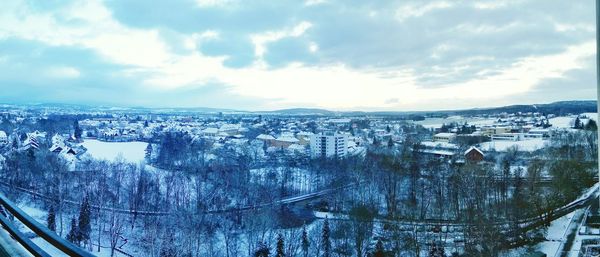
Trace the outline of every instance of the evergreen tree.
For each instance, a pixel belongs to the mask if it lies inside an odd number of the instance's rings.
[[[48,212],[47,221],[47,227],[52,231],[56,231],[56,217],[54,205],[51,205]]]
[[[283,257],[285,256],[284,249],[284,240],[282,234],[278,234],[277,238],[276,251],[276,257]]]
[[[257,249],[254,253],[254,257],[269,257],[270,251],[269,247],[263,242],[260,242]]]
[[[76,219],[73,217],[71,221],[71,226],[70,230],[67,235],[66,239],[70,242],[75,243],[73,244],[79,245],[78,235],[79,233]]]
[[[326,216],[323,224],[322,235],[322,237],[323,257],[330,257],[331,255],[331,250],[330,231],[328,217]]]
[[[376,136],[375,138],[374,136],[373,141],[373,143],[372,144],[376,146],[380,145],[379,144],[379,141]]]
[[[303,226],[302,234],[301,241],[302,239],[301,245],[304,256],[304,257],[308,257],[308,253],[310,244],[310,242],[308,238],[308,234],[306,228],[306,226]]]
[[[394,145],[394,143],[391,137],[390,139],[389,139],[387,144],[388,148],[392,148]]]
[[[146,161],[150,163],[151,159],[151,155],[152,155],[153,148],[151,143],[148,143],[148,144],[145,150],[145,157]]]
[[[17,137],[13,137],[12,147],[14,148],[18,148],[19,143]]]
[[[83,199],[79,215],[78,234],[78,241],[84,242],[84,243],[88,242],[90,238],[91,228],[91,222],[90,218],[91,214],[91,211],[88,198],[86,195]]]
[[[144,126],[143,124],[144,128],[146,128],[148,127],[148,122],[146,119],[144,122]]]
[[[75,120],[73,125],[74,131],[74,135],[75,139],[80,140],[82,135],[82,130],[79,125],[78,120]]]
[[[385,257],[385,251],[383,243],[381,240],[382,239],[378,239],[375,247],[375,251],[373,253],[373,257]]]
[[[594,119],[589,119],[589,120],[585,127],[586,130],[596,131],[597,129],[597,124]]]
[[[574,128],[577,129],[582,129],[583,127],[583,125],[579,117],[579,115],[575,120],[574,124]]]

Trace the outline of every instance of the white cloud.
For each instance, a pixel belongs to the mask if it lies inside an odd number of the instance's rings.
[[[476,1],[472,3],[473,7],[477,9],[488,10],[490,10],[502,8],[513,5],[523,2],[522,0],[506,0],[502,1],[492,0],[489,0],[485,1]]]
[[[260,61],[267,50],[265,45],[269,43],[274,42],[287,37],[298,37],[304,34],[312,25],[311,22],[303,21],[293,27],[277,31],[270,31],[258,34],[251,35],[251,39],[255,47],[255,55]]]
[[[185,35],[184,45],[192,54],[178,54],[171,52],[156,30],[129,28],[116,21],[109,10],[99,1],[79,1],[57,13],[30,13],[26,4],[12,2],[0,10],[0,38],[13,37],[38,41],[51,45],[84,47],[95,51],[108,61],[127,66],[120,71],[127,76],[143,78],[145,85],[166,91],[183,86],[213,83],[225,84],[235,93],[245,96],[274,99],[261,108],[287,107],[294,105],[322,106],[327,108],[348,109],[363,106],[394,109],[420,106],[425,109],[441,108],[444,102],[465,100],[486,102],[528,91],[544,79],[561,77],[568,71],[582,67],[581,60],[595,54],[595,42],[571,46],[565,52],[543,56],[533,56],[522,58],[507,68],[486,72],[493,75],[471,79],[446,85],[442,88],[426,89],[419,84],[416,73],[408,67],[356,69],[340,63],[327,66],[308,66],[296,63],[281,68],[267,67],[260,61],[267,51],[267,44],[288,37],[301,37],[313,26],[307,20],[281,30],[262,32],[250,36],[255,47],[256,63],[249,67],[234,69],[223,66],[226,56],[208,57],[197,50],[196,43],[219,38],[219,31],[212,30]],[[452,4],[444,0],[420,5],[408,5],[397,9],[395,17],[399,20],[421,16],[433,10],[447,8]],[[63,78],[75,78],[82,75],[78,68],[65,66],[48,69],[45,75]],[[459,26],[460,30],[482,33],[493,33],[509,27],[488,27],[483,26]],[[440,44],[432,53],[432,57],[439,57],[454,46],[450,44]],[[310,52],[319,52],[319,45],[311,41],[308,46]],[[557,24],[557,29],[570,30],[569,26]],[[457,65],[456,69],[465,68]]]
[[[197,5],[200,7],[219,7],[226,6],[233,3],[235,1],[231,0],[196,0]]]
[[[317,43],[313,42],[310,42],[309,45],[309,51],[313,53],[317,52],[319,48]]]
[[[256,68],[250,68],[231,72],[230,76],[222,77],[221,81],[233,86],[236,93],[244,95],[264,98],[281,99],[272,102],[273,107],[294,105],[298,103],[338,109],[348,109],[364,106],[395,109],[419,106],[424,109],[444,108],[441,103],[459,99],[488,102],[495,99],[500,99],[520,93],[526,92],[545,79],[561,77],[565,72],[582,67],[581,60],[595,54],[593,41],[583,44],[570,47],[564,52],[553,55],[524,58],[507,69],[499,70],[497,75],[455,83],[443,88],[429,89],[420,87],[413,72],[409,70],[386,71],[382,70],[356,70],[340,65],[317,68],[303,66],[297,64],[275,70]],[[398,101],[389,102],[390,97],[397,98]]]
[[[409,18],[422,16],[427,13],[434,10],[439,9],[445,9],[450,7],[453,5],[447,1],[442,1],[428,2],[424,1],[417,3],[412,3],[400,6],[396,11],[395,16],[396,19],[401,22]]]
[[[306,6],[312,6],[322,4],[328,2],[325,0],[307,0],[304,2]]]
[[[63,66],[61,67],[54,67],[48,68],[45,72],[47,76],[55,78],[67,79],[71,79],[80,77],[81,74],[79,70],[73,67]]]

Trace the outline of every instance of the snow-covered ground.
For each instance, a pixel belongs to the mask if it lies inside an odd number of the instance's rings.
[[[575,120],[578,115],[574,115],[572,116],[566,116],[556,117],[549,119],[550,124],[552,124],[552,128],[572,128],[574,125]],[[584,125],[587,124],[589,118],[593,120],[597,120],[598,114],[599,113],[582,113],[579,115],[581,118],[581,120]]]
[[[35,219],[39,224],[45,225],[47,217],[47,211],[41,209],[36,207],[32,204],[19,203],[18,207],[22,210],[28,215]],[[45,251],[52,256],[69,256],[60,250],[49,243],[41,237],[31,238],[31,241],[37,245]],[[110,256],[110,248],[104,246],[100,248],[100,253],[95,245],[93,249],[92,254],[99,257]],[[28,233],[32,234],[33,233],[30,229],[18,223],[20,232]],[[68,218],[64,220],[65,230],[69,229],[68,228]],[[116,251],[114,256],[127,256]],[[94,228],[93,232],[97,231]]]
[[[552,124],[552,128],[572,128],[574,123],[574,117],[567,116],[565,117],[556,117],[549,119],[549,123]]]
[[[597,120],[598,118],[598,113],[582,113],[581,116],[584,116],[593,120]]]
[[[503,152],[514,146],[515,146],[521,151],[534,151],[543,148],[547,141],[540,138],[533,138],[535,139],[530,139],[518,141],[500,140],[493,141],[480,144],[480,148],[485,151],[495,149],[496,151]]]
[[[466,122],[470,125],[490,125],[494,123],[496,119],[481,118],[477,118],[473,117],[468,118],[461,116],[452,116],[445,118],[429,118],[422,121],[417,121],[413,123],[419,124],[426,128],[438,128],[445,124],[455,123],[462,124]]]
[[[576,216],[580,216],[583,210],[576,210],[574,212],[564,216],[552,222],[547,231],[546,241],[540,243],[535,247],[541,252],[545,253],[549,256],[554,256],[560,250],[561,244],[565,242],[570,231],[570,227]]]
[[[148,144],[144,142],[106,142],[95,140],[91,140],[87,139],[81,144],[88,149],[87,153],[88,153],[94,158],[99,159],[112,160],[116,159],[120,154],[125,161],[132,162],[136,163],[144,160],[145,156],[145,150]]]

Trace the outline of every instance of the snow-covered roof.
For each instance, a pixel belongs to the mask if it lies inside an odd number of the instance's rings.
[[[297,144],[293,144],[288,147],[288,150],[299,151],[304,151],[306,148],[304,146]]]
[[[217,133],[219,130],[216,128],[209,127],[211,128],[207,128],[201,131],[204,133]]]
[[[55,144],[51,146],[49,150],[51,152],[59,151],[57,152],[59,152],[63,150],[63,147]]]
[[[261,134],[259,135],[255,138],[262,140],[272,140],[276,138],[272,136],[267,134]]]
[[[452,137],[456,135],[455,133],[438,133],[433,136],[437,137]]]
[[[7,137],[7,136],[6,132],[5,132],[1,130],[0,131],[0,138],[2,138],[6,139]]]
[[[219,130],[222,131],[226,131],[237,130],[241,127],[240,126],[239,124],[225,124],[221,126]]]
[[[459,147],[455,144],[443,142],[436,142],[428,141],[425,141],[421,142],[421,145],[425,147],[436,148],[454,149],[458,149]]]
[[[285,142],[290,142],[295,143],[299,141],[298,139],[292,136],[288,135],[284,135],[279,137],[275,140]]]
[[[472,151],[472,150],[476,150],[478,152],[482,155],[485,155],[481,150],[476,147],[472,146],[464,152],[465,155]]]
[[[351,122],[351,119],[343,118],[340,118],[336,119],[331,119],[327,122],[336,123],[347,123]]]
[[[449,156],[453,156],[454,154],[454,152],[445,150],[438,150],[425,149],[420,151],[420,152],[425,153],[441,155]]]

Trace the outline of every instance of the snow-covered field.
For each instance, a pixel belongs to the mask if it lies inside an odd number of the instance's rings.
[[[549,121],[553,128],[572,128],[574,124],[576,116],[578,115],[575,115],[571,116],[566,116],[556,117],[549,119]],[[599,113],[581,113],[579,116],[581,117],[581,121],[582,121],[584,125],[588,123],[588,118],[590,118],[593,120],[597,120],[598,114]]]
[[[576,118],[572,117],[557,117],[549,119],[549,123],[552,124],[552,128],[569,128],[573,127],[574,119]]]
[[[132,162],[136,163],[144,160],[145,154],[145,150],[148,144],[144,142],[106,142],[95,140],[91,140],[87,139],[81,144],[88,149],[87,153],[88,153],[94,158],[99,159],[112,160],[116,159],[120,154],[125,161]]]
[[[464,124],[466,121],[470,125],[489,125],[493,124],[496,120],[495,119],[479,118],[473,117],[467,118],[460,116],[452,116],[445,118],[429,118],[422,121],[417,121],[413,123],[419,124],[426,128],[438,128],[445,124],[449,124],[455,122],[459,124]]]
[[[581,116],[584,116],[589,118],[593,120],[597,120],[598,118],[598,113],[582,113]]]
[[[480,144],[480,148],[485,151],[495,149],[496,151],[503,152],[514,146],[518,148],[519,151],[534,151],[543,148],[547,141],[539,138],[530,139],[519,141],[499,140],[487,142]]]

